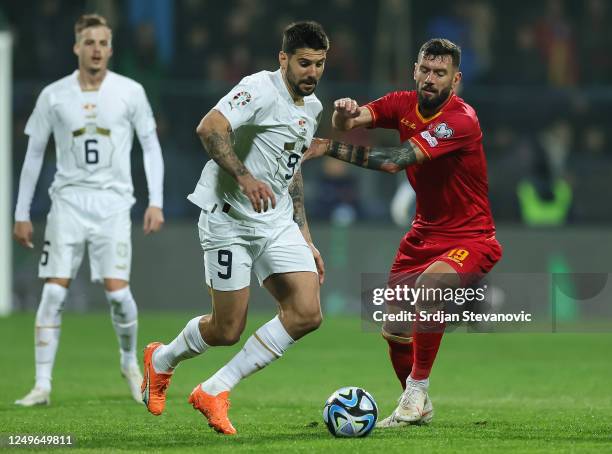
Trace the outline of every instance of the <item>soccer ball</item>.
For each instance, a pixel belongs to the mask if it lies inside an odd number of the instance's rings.
[[[378,411],[376,403],[374,399],[368,392],[361,388],[357,387],[344,387],[333,393],[326,402],[323,411],[323,418],[326,425],[331,434],[337,437],[363,437],[369,434],[374,427],[378,416]]]

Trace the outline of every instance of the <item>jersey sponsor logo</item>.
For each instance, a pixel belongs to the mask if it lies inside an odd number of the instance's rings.
[[[250,93],[246,91],[242,91],[235,94],[232,99],[229,103],[231,108],[235,108],[242,107],[246,105],[250,102],[252,98]]]
[[[437,139],[430,134],[429,131],[424,131],[420,133],[421,137],[423,137],[428,143],[431,147],[434,147],[438,145],[438,143]]]
[[[443,139],[447,139],[453,136],[454,131],[447,125],[448,124],[444,122],[439,124],[434,128],[433,133],[435,137]]]
[[[416,129],[416,124],[412,122],[408,119],[404,117],[400,121],[401,124],[414,130]]]

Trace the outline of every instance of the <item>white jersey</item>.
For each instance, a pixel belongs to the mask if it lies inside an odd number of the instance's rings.
[[[108,71],[98,91],[82,91],[77,78],[78,70],[73,73],[45,87],[38,98],[35,108],[27,123],[25,130],[26,134],[46,141],[53,133],[56,149],[56,160],[57,170],[49,192],[51,196],[66,194],[83,189],[102,190],[118,195],[119,206],[113,208],[119,209],[131,206],[134,202],[130,160],[134,129],[141,138],[155,130],[156,124],[143,88],[139,83],[113,72]]]
[[[323,106],[314,94],[305,97],[302,107],[295,104],[284,82],[281,72],[263,71],[246,77],[213,107],[223,114],[230,124],[234,133],[234,151],[254,177],[270,185],[276,199],[276,208],[260,213],[255,212],[250,201],[240,190],[235,180],[212,160],[206,164],[194,192],[188,196],[189,200],[204,210],[221,210],[226,203],[231,207],[230,215],[234,218],[257,223],[291,222],[293,214],[293,205],[288,188],[295,174],[299,170],[303,154],[310,144],[318,125]]]

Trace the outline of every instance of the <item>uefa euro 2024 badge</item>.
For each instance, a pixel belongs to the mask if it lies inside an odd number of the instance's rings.
[[[246,105],[250,102],[252,97],[250,93],[246,91],[242,91],[235,94],[232,99],[229,103],[231,108],[237,108],[242,107]]]

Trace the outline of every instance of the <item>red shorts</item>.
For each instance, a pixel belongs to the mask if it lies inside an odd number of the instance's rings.
[[[459,239],[460,238],[433,238],[422,236],[410,230],[401,241],[398,251],[391,269],[391,275],[406,274],[419,275],[433,263],[437,261],[443,261],[452,266],[461,277],[463,285],[468,285],[478,280],[488,273],[501,258],[503,249],[494,236]]]

